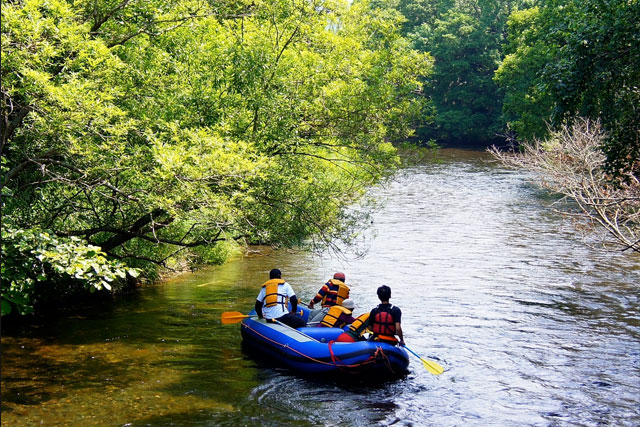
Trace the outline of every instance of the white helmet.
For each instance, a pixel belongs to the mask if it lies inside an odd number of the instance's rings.
[[[342,306],[345,308],[352,310],[355,306],[353,300],[347,299],[343,301]]]

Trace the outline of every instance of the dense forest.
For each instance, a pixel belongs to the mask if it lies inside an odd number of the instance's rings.
[[[443,144],[525,142],[544,137],[578,120],[596,120],[604,130],[597,149],[605,156],[601,168],[616,189],[639,176],[640,6],[636,0],[329,0],[211,1],[201,0],[36,0],[2,1],[2,314],[31,312],[40,305],[79,291],[116,291],[138,280],[154,281],[162,271],[220,263],[247,244],[336,248],[354,241],[367,223],[366,189],[392,174],[400,164],[395,146],[407,140]]]

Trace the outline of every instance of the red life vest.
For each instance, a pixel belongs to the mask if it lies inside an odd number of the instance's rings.
[[[380,305],[374,310],[374,315],[373,319],[370,319],[371,324],[371,328],[375,336],[384,336],[393,337],[396,332],[395,322],[391,314],[392,305],[388,304]]]

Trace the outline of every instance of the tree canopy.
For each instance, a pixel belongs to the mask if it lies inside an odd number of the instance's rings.
[[[547,122],[555,129],[579,116],[600,121],[608,135],[602,146],[607,158],[606,167],[610,174],[621,176],[632,170],[639,174],[640,144],[640,128],[638,124],[640,96],[640,3],[635,0],[550,0],[538,2],[539,6],[514,13],[510,18],[508,26],[509,41],[506,48],[506,57],[496,74],[496,80],[506,91],[504,104],[505,118],[521,139],[529,139],[546,136]]]
[[[336,248],[353,242],[367,222],[367,209],[350,209],[369,186],[387,178],[400,163],[392,143],[406,139],[414,130],[421,141],[454,142],[489,142],[508,132],[519,142],[534,141],[583,118],[602,125],[600,149],[606,156],[604,178],[619,186],[634,184],[640,173],[640,48],[640,6],[637,0],[234,0],[216,3],[205,0],[2,0],[2,126],[0,135],[2,210],[2,310],[31,311],[38,283],[65,281],[89,289],[113,288],[124,275],[154,279],[160,269],[223,262],[239,245],[258,244]]]
[[[141,269],[146,277],[153,277],[159,265],[170,267],[179,260],[193,265],[223,260],[233,242],[287,245],[310,243],[319,247],[352,241],[363,222],[346,206],[361,197],[367,187],[389,175],[398,161],[389,139],[408,136],[412,119],[423,109],[424,100],[416,97],[422,77],[431,70],[430,56],[413,50],[399,32],[401,15],[370,7],[366,1],[265,1],[214,3],[198,0],[162,1],[109,0],[103,1],[26,0],[21,2],[2,1],[2,132],[3,256],[30,257],[41,247],[38,236],[56,236],[91,258],[104,255],[113,272],[122,271],[122,264]],[[63,272],[53,256],[32,261],[42,267],[32,281]],[[25,284],[23,276],[12,276],[3,268],[3,299]],[[10,302],[23,311],[31,310],[31,303],[15,299]],[[82,274],[69,276],[90,287]]]
[[[435,58],[434,72],[425,81],[425,95],[433,101],[433,110],[430,115],[425,115],[417,131],[418,136],[425,140],[432,139],[442,143],[457,143],[472,142],[489,143],[504,133],[504,124],[502,120],[502,92],[492,78],[502,59],[502,45],[505,40],[507,18],[512,10],[528,2],[521,0],[436,0],[430,1],[399,0],[389,2],[406,16],[403,30],[416,49],[429,53]]]

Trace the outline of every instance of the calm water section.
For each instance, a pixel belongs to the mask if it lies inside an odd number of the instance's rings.
[[[443,162],[404,169],[390,184],[374,190],[375,196],[387,202],[375,215],[367,256],[345,260],[290,251],[252,254],[221,267],[182,276],[107,307],[16,330],[2,330],[2,425],[219,426],[263,425],[550,426],[640,425],[640,257],[631,254],[605,253],[588,249],[566,220],[545,208],[553,200],[527,182],[526,176],[499,168],[481,152],[442,150]],[[230,310],[247,312],[252,306],[259,287],[272,267],[279,267],[305,302],[334,271],[345,271],[358,314],[377,305],[375,290],[381,283],[392,286],[392,302],[402,308],[406,343],[417,353],[437,360],[448,369],[440,377],[431,376],[414,357],[408,377],[375,388],[310,381],[258,363],[242,351],[239,325],[220,325],[220,314]]]

